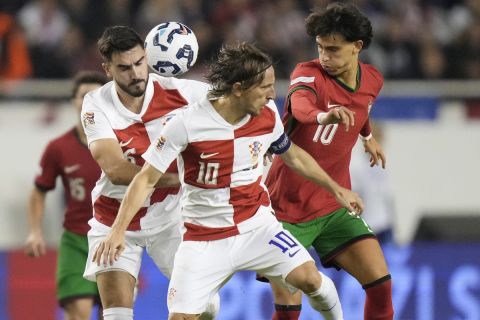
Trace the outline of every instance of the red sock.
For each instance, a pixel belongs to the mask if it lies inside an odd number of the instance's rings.
[[[300,315],[301,309],[301,305],[281,305],[275,304],[275,312],[272,317],[272,320],[298,320]]]
[[[392,286],[391,277],[392,276],[388,275],[362,287],[365,289],[366,294],[366,298],[364,310],[364,320],[392,320],[394,312],[393,308],[392,299]]]

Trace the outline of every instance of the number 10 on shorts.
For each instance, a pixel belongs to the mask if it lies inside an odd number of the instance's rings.
[[[276,234],[274,239],[270,240],[269,244],[277,247],[283,252],[281,253],[285,253],[291,249],[299,246],[299,244],[291,237],[283,231],[280,232]],[[300,250],[300,247],[299,249],[293,252],[294,253],[290,252],[287,254],[291,257],[292,257],[297,254]]]

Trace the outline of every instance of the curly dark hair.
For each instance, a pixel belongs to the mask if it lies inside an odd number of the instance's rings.
[[[272,64],[272,60],[270,56],[252,44],[242,42],[223,46],[220,51],[216,59],[211,61],[208,69],[208,73],[205,78],[211,83],[212,87],[210,91],[210,96],[219,97],[231,93],[233,84],[239,82],[243,90],[247,89],[262,82],[264,77],[265,72]]]
[[[316,10],[309,15],[306,20],[306,26],[307,34],[313,37],[319,36],[323,37],[337,33],[342,35],[346,41],[352,42],[362,40],[364,49],[368,48],[373,37],[373,33],[370,20],[363,14],[359,10],[353,3],[340,3],[336,2],[329,5],[325,9]]]
[[[137,32],[133,28],[126,26],[113,26],[105,29],[101,37],[98,41],[98,47],[100,52],[102,56],[106,61],[110,61],[113,53],[116,52],[122,52],[127,51],[139,45],[143,48],[144,42]]]

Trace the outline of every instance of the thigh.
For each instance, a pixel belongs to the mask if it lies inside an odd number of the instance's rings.
[[[286,231],[278,221],[239,236],[240,241],[236,244],[234,252],[237,268],[243,270],[251,270],[256,271],[273,281],[286,285],[285,278],[296,268],[307,262],[313,262],[313,259],[303,245],[287,230]],[[295,291],[292,287],[288,289]]]
[[[141,235],[143,231],[127,232],[125,239],[125,249],[117,260],[111,265],[109,264],[105,266],[104,264],[97,265],[92,259],[96,249],[111,229],[108,227],[103,225],[99,226],[98,224],[91,224],[92,228],[88,233],[88,242],[89,248],[85,271],[83,275],[85,279],[92,281],[96,281],[96,276],[100,273],[111,271],[125,271],[136,279],[138,279],[138,274],[140,269],[142,258],[143,247],[138,244],[144,242],[144,241]]]
[[[212,241],[185,241],[181,243],[175,256],[174,267],[171,280],[170,280],[167,303],[170,314],[199,314],[205,311],[209,300],[214,296],[233,274],[234,270],[229,257],[230,252],[229,247],[231,238]]]
[[[169,280],[172,274],[175,254],[182,240],[182,235],[181,231],[182,225],[181,220],[168,225],[160,231],[149,237],[149,241],[147,241],[146,248],[147,252],[160,270]]]
[[[95,283],[88,281],[83,278],[83,274],[88,254],[88,241],[86,236],[76,234],[65,230],[62,236],[58,252],[56,276],[57,294],[58,299],[62,308],[68,302],[77,298],[90,296],[94,299],[98,298],[98,290]]]
[[[337,210],[325,217],[322,217],[318,226],[322,231],[312,244],[318,254],[324,267],[338,267],[335,263],[335,257],[343,251],[349,246],[361,240],[369,238],[376,239],[374,234],[368,225],[360,216],[353,215],[343,208],[338,210]]]
[[[356,242],[349,246],[334,258],[335,263],[354,277],[363,285],[368,284],[389,274],[386,262],[380,246],[377,240],[370,238],[371,239],[366,239]]]

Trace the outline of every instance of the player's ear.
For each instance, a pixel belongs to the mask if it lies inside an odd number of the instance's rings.
[[[232,94],[237,97],[240,97],[242,93],[242,86],[240,82],[235,82],[232,86]]]
[[[103,62],[102,64],[102,68],[103,68],[108,78],[112,79],[112,77],[110,71],[110,64],[107,62]]]
[[[362,50],[363,46],[363,42],[362,40],[358,40],[354,42],[354,53],[358,53]]]

